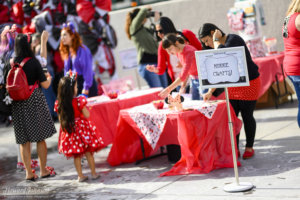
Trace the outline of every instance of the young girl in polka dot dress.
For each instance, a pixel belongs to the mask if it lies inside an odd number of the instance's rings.
[[[60,129],[59,144],[58,143],[59,152],[64,154],[67,158],[74,157],[74,164],[78,174],[78,181],[81,182],[88,180],[88,177],[83,175],[81,165],[81,158],[84,154],[86,156],[89,166],[91,170],[92,179],[98,179],[100,176],[96,173],[95,168],[95,163],[93,153],[99,151],[103,146],[103,142],[101,137],[97,136],[96,131],[95,133],[96,127],[88,120],[89,116],[89,112],[86,106],[87,102],[86,98],[83,96],[76,97],[77,93],[77,76],[70,71],[67,75],[60,80],[58,88],[58,99],[55,103],[55,110],[58,114],[61,127]]]

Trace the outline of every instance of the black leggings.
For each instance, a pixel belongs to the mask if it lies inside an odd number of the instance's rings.
[[[241,113],[244,125],[244,128],[246,136],[246,147],[253,147],[255,137],[256,129],[256,122],[254,118],[253,114],[256,104],[256,99],[255,101],[237,100],[230,100],[230,102],[235,112],[235,113],[237,117],[240,111]],[[236,136],[237,148],[239,148],[239,138],[240,134],[239,134]]]

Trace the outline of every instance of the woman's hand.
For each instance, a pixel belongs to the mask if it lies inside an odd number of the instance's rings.
[[[214,32],[213,37],[213,41],[216,39],[220,39],[222,36],[222,34],[220,30],[216,29]]]
[[[163,98],[163,99],[167,97],[171,91],[168,86],[167,88],[163,89],[158,95],[162,98]]]
[[[87,95],[88,97],[89,91],[89,90],[82,89],[82,92],[80,93]]]
[[[147,64],[146,69],[151,72],[158,73],[158,69],[154,66],[156,65],[148,65]]]
[[[208,101],[211,97],[212,96],[212,92],[208,91],[210,92],[208,92],[204,94],[203,95],[203,99],[204,101]]]
[[[186,87],[185,86],[181,86],[179,92],[179,94],[184,94],[186,91]]]

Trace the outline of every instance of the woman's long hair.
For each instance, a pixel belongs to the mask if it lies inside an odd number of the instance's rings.
[[[287,16],[296,12],[300,12],[300,0],[292,0],[292,2],[290,4],[286,14]]]
[[[131,41],[130,26],[131,24],[133,19],[134,19],[140,10],[141,9],[137,8],[133,10],[132,11],[127,13],[126,18],[125,27],[125,31],[127,36]]]
[[[159,21],[159,25],[160,25],[162,29],[164,34],[173,33],[177,33],[177,31],[173,23],[170,18],[166,17],[161,17]]]
[[[212,49],[212,48],[207,46],[203,43],[201,39],[207,36],[211,36],[211,31],[215,31],[216,29],[220,30],[220,31],[222,35],[222,37],[226,34],[219,28],[215,25],[211,23],[206,23],[204,24],[203,25],[203,26],[199,28],[198,34],[198,38],[200,41],[202,45],[203,49]]]
[[[59,83],[58,90],[58,97],[57,95],[58,101],[58,114],[62,130],[71,133],[74,131],[74,112],[72,104],[72,102],[74,95],[75,81],[72,81],[70,77],[64,76],[66,77],[61,78]]]
[[[15,57],[22,58],[30,57],[35,58],[35,56],[32,50],[31,51],[30,42],[30,36],[25,34],[20,34],[20,33],[16,36],[15,40],[15,44],[14,47]],[[29,43],[28,41],[29,39]]]
[[[82,45],[82,41],[79,34],[78,34],[75,30],[73,34],[73,31],[68,27],[66,27],[61,30],[66,30],[70,35],[72,39],[72,41],[71,46],[65,45],[61,42],[59,48],[60,54],[63,60],[67,60],[69,56],[70,52],[72,56],[76,55],[76,53],[79,48],[79,47],[83,47]]]

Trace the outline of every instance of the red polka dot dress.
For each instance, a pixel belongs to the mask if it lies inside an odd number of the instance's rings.
[[[100,149],[104,147],[102,137],[96,134],[96,127],[87,119],[83,115],[81,111],[86,106],[87,102],[86,98],[82,96],[73,98],[72,103],[74,111],[75,125],[73,134],[60,130],[59,142],[58,147],[59,153],[63,153],[67,157],[81,156],[87,152],[96,152],[100,150]],[[56,100],[55,105],[55,111],[57,112],[58,107],[58,103]]]

